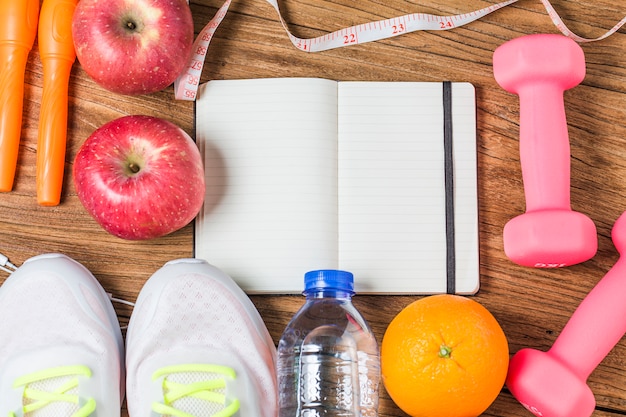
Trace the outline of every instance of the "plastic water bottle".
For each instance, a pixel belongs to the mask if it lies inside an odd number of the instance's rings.
[[[279,417],[377,417],[380,374],[380,358],[378,344],[368,324],[353,305],[351,299],[354,293],[353,276],[350,272],[335,270],[321,270],[305,273],[305,303],[288,324],[278,345]]]

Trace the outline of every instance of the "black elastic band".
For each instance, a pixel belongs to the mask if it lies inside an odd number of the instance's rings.
[[[454,181],[453,148],[452,113],[452,83],[446,80],[443,84],[443,98],[444,148],[445,204],[446,230],[446,292],[450,294],[456,293],[456,271],[455,248],[454,200]]]

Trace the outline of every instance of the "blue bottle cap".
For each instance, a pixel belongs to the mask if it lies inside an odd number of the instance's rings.
[[[314,271],[310,271],[305,274],[305,292],[314,289],[326,289],[344,291],[352,293],[354,292],[354,280],[353,275],[351,272],[339,270],[316,270]]]

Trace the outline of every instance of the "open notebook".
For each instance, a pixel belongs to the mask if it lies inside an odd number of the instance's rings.
[[[195,221],[195,257],[206,259],[232,276],[249,293],[301,293],[304,273],[315,269],[342,269],[354,272],[357,293],[382,293],[425,294],[449,292],[475,294],[479,286],[475,91],[470,83],[400,82],[340,82],[313,77],[208,81],[200,87],[196,107],[196,141],[205,158],[206,188],[205,206]]]

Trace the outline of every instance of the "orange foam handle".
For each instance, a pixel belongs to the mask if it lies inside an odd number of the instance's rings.
[[[12,0],[0,2],[0,191],[5,192],[12,191],[18,156],[22,122],[24,87],[24,76],[28,55],[33,46],[37,31],[37,24],[39,12],[39,0]]]
[[[72,17],[78,0],[44,0],[39,21],[39,47],[43,70],[44,79],[42,100],[39,121],[36,180],[37,184],[37,200],[40,205],[47,206],[59,205],[62,189],[65,161],[68,113],[68,94],[70,73],[76,58],[71,29]]]

